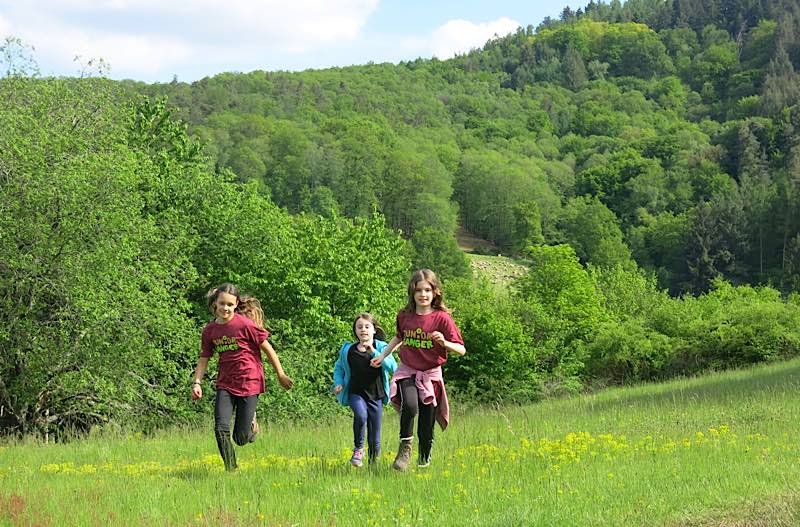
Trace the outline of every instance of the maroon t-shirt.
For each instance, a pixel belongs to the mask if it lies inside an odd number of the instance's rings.
[[[396,335],[402,342],[398,353],[401,362],[419,371],[424,371],[444,364],[447,359],[447,350],[432,340],[431,333],[437,331],[441,332],[447,341],[463,344],[463,339],[452,317],[447,311],[435,310],[433,312],[423,315],[401,311],[396,317]]]
[[[269,331],[259,327],[250,319],[236,312],[229,322],[222,324],[212,321],[207,324],[202,333],[201,340],[201,357],[211,358],[215,353],[219,354],[218,376],[216,383],[216,389],[225,389],[234,395],[243,397],[263,393],[265,388],[264,371],[260,346],[269,336]]]

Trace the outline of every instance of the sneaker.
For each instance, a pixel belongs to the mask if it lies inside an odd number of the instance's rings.
[[[418,460],[417,467],[420,468],[425,468],[429,467],[431,463],[431,459],[430,456],[426,456],[428,457],[420,457]]]
[[[412,439],[401,439],[397,454],[392,466],[395,469],[399,471],[407,471],[410,461],[412,450]]]
[[[350,464],[355,467],[361,467],[363,463],[363,458],[364,452],[363,448],[358,448],[353,450],[352,456],[350,460]]]

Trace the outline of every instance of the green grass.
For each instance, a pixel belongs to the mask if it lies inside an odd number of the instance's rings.
[[[595,394],[526,406],[463,411],[456,400],[451,428],[437,433],[433,466],[400,474],[388,468],[396,446],[398,418],[388,409],[384,422],[384,457],[376,468],[349,468],[350,421],[346,416],[319,424],[264,425],[257,443],[237,450],[241,467],[237,473],[224,473],[210,430],[175,430],[152,437],[97,437],[68,444],[43,445],[28,441],[0,446],[0,525],[435,525],[439,526],[596,525],[730,526],[799,524],[800,518],[800,360],[656,385],[606,390]]]
[[[500,286],[504,286],[514,279],[522,275],[528,269],[524,265],[513,259],[505,256],[493,256],[473,254],[467,254],[470,266],[474,273],[482,275],[488,278],[491,283]]]

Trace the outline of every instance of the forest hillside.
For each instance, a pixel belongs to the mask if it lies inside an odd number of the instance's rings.
[[[597,3],[524,28],[451,60],[418,60],[298,72],[225,73],[190,83],[149,84],[92,77],[42,78],[29,68],[24,46],[9,38],[0,53],[6,73],[0,84],[0,235],[0,347],[0,433],[20,434],[88,429],[118,423],[146,430],[208,414],[207,402],[190,404],[187,385],[197,357],[199,331],[209,318],[204,293],[227,280],[261,299],[274,345],[296,388],[268,391],[272,417],[314,417],[339,411],[329,391],[333,360],[357,312],[372,311],[390,332],[412,268],[429,266],[444,278],[446,299],[462,332],[469,353],[446,363],[446,378],[455,398],[480,403],[527,401],[609,384],[634,383],[793,357],[800,347],[800,60],[800,1],[629,0]],[[474,253],[524,263],[497,286],[459,246],[458,232]]]
[[[735,283],[771,284],[786,292],[796,289],[800,273],[800,225],[797,218],[798,118],[800,47],[800,8],[797,1],[748,1],[633,0],[623,3],[589,3],[582,11],[563,10],[560,20],[545,20],[450,61],[424,60],[292,73],[270,72],[226,73],[192,83],[132,84],[131,88],[156,98],[164,95],[194,136],[205,142],[218,170],[230,169],[241,182],[256,182],[275,203],[292,213],[339,214],[351,218],[368,216],[376,209],[428,258],[431,244],[444,253],[458,251],[450,240],[459,226],[501,248],[498,252],[522,254],[530,244],[570,244],[583,263],[603,267],[629,263],[656,274],[660,286],[675,294],[705,292],[718,275]],[[458,276],[467,270],[457,255],[437,255],[446,260],[430,266]]]

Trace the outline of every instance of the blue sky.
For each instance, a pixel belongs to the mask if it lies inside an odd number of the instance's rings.
[[[177,78],[186,82],[228,71],[277,70],[299,71],[305,69],[400,61],[436,56],[445,59],[480,46],[495,35],[503,36],[520,26],[537,25],[547,16],[557,18],[566,5],[576,10],[589,2],[566,0],[459,0],[43,0],[0,0],[0,39],[14,36],[33,49],[33,56],[42,75],[78,75],[86,63],[100,59],[108,65],[104,73],[111,78],[164,82]]]

